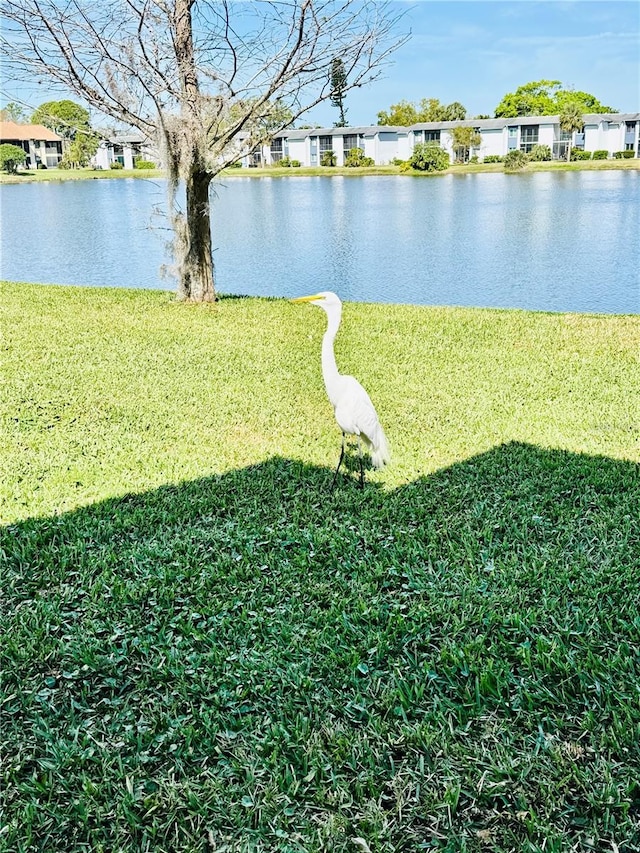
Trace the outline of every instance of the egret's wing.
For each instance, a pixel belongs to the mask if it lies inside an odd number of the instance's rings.
[[[379,419],[369,396],[363,387],[353,376],[343,376],[338,400],[335,407],[335,416],[341,429],[348,434],[361,435],[370,443],[374,444],[379,426]]]

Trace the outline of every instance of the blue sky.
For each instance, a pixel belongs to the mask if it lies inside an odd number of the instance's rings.
[[[559,79],[565,86],[589,92],[602,102],[624,112],[640,112],[640,3],[614,0],[582,0],[578,2],[519,0],[496,0],[489,2],[462,0],[424,0],[396,5],[406,10],[406,26],[413,32],[410,41],[395,54],[393,65],[385,71],[384,77],[364,89],[349,93],[346,101],[348,122],[353,125],[376,123],[378,111],[402,99],[417,101],[424,97],[438,98],[443,103],[461,101],[472,116],[484,113],[492,115],[503,95],[528,82],[541,79]],[[326,105],[311,114],[318,122],[333,124],[337,109]]]
[[[409,42],[398,51],[380,80],[346,95],[347,119],[352,126],[376,124],[377,112],[402,99],[413,101],[433,97],[444,103],[462,101],[471,116],[481,113],[492,115],[503,95],[526,83],[544,78],[560,80],[564,86],[590,92],[602,102],[624,112],[640,112],[640,3],[636,0],[583,0],[579,2],[522,0],[416,0],[391,4],[405,15],[401,27],[412,32]],[[2,79],[0,104],[17,97],[33,106],[62,95],[41,85],[13,87],[10,81]],[[327,103],[308,115],[304,122],[333,125],[338,111]]]

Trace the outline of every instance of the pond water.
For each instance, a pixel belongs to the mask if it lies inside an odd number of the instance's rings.
[[[512,175],[486,174],[429,177],[231,178],[217,185],[212,203],[217,288],[224,293],[288,297],[324,289],[336,290],[343,299],[421,304],[511,307],[557,311],[630,313],[640,312],[640,173],[636,171],[587,171]],[[171,260],[165,246],[170,236],[165,217],[165,186],[161,180],[107,179],[0,186],[2,225],[0,277],[8,280],[171,289],[175,282],[161,275],[160,267]]]

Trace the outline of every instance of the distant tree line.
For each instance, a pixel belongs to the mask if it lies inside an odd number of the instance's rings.
[[[422,122],[432,122],[464,120],[467,115],[467,110],[460,102],[454,102],[448,105],[443,104],[436,98],[424,98],[418,103],[414,103],[404,100],[392,105],[388,112],[383,110],[378,113],[378,124],[392,126],[408,126]]]
[[[593,94],[563,87],[561,82],[556,80],[541,80],[528,83],[505,95],[495,109],[494,118],[506,118],[538,115],[543,116],[563,114],[568,108],[577,109],[581,114],[592,113],[617,113],[618,109],[602,104]],[[403,100],[391,105],[388,110],[381,110],[377,115],[379,125],[396,126],[407,126],[424,122],[460,121],[471,117],[462,103],[456,101],[447,105],[434,98],[424,98],[418,102]],[[491,118],[486,114],[472,116],[477,119]]]

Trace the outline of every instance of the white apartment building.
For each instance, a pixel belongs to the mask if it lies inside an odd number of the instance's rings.
[[[357,127],[294,129],[283,131],[276,134],[270,144],[263,146],[254,153],[243,158],[243,166],[277,165],[285,156],[306,166],[320,166],[326,152],[334,152],[336,166],[342,166],[351,148],[359,148],[366,157],[371,157],[375,163],[388,163],[397,158],[407,159],[411,152],[409,129],[402,127],[380,126]]]
[[[554,159],[566,159],[568,146],[588,151],[605,150],[609,157],[620,151],[633,151],[635,157],[640,156],[640,113],[623,114],[590,114],[584,116],[584,127],[580,132],[568,133],[561,130],[558,116],[531,116],[527,117],[420,123],[409,127],[378,126],[333,128],[291,129],[276,134],[271,143],[242,158],[243,166],[275,165],[285,157],[298,161],[303,166],[320,166],[325,152],[332,151],[335,155],[336,166],[342,166],[350,148],[359,148],[379,166],[409,158],[416,144],[426,142],[440,145],[449,155],[452,162],[455,158],[450,129],[461,125],[474,127],[480,134],[480,144],[470,152],[470,156],[477,156],[479,161],[490,155],[503,156],[515,148],[529,153],[536,144],[549,146]]]
[[[135,169],[135,160],[139,157],[144,160],[152,161],[158,165],[160,161],[158,154],[141,134],[136,133],[110,135],[104,134],[97,151],[91,161],[91,167],[99,169],[110,169],[112,163],[119,163],[125,169]]]

